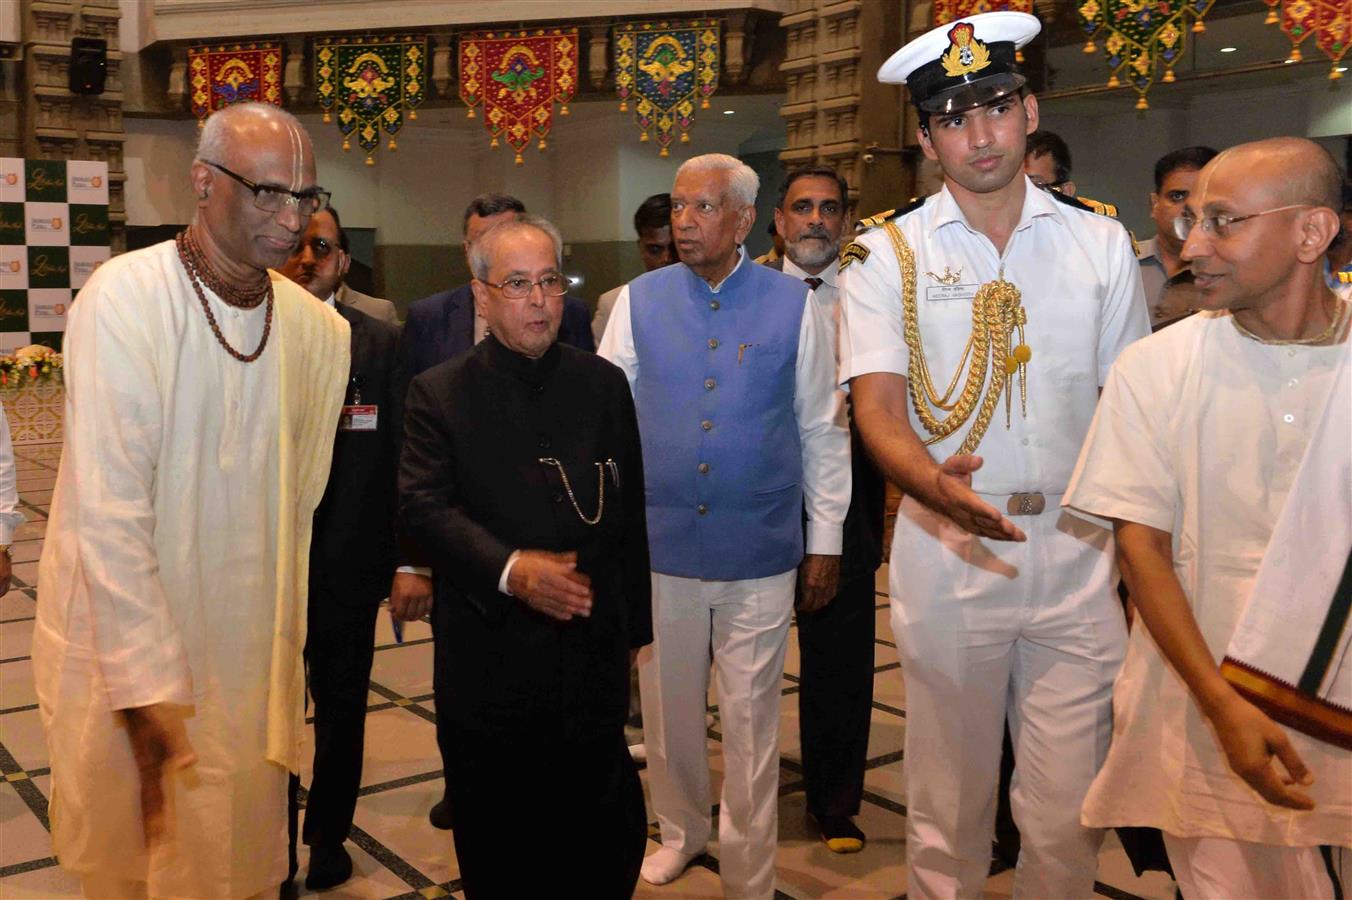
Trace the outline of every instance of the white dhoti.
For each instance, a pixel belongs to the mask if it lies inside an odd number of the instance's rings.
[[[1165,832],[1164,842],[1179,890],[1186,900],[1232,900],[1236,898],[1300,898],[1304,900],[1334,900],[1334,874],[1319,847],[1291,847],[1247,842],[1215,837],[1183,838]]]
[[[653,573],[653,646],[641,656],[640,677],[650,788],[664,846],[692,856],[703,851],[711,834],[710,777],[707,749],[706,706],[711,662],[716,675],[725,773],[720,803],[719,868],[726,895],[737,898],[773,897],[778,801],[778,739],[781,684],[796,578],[796,569],[771,577],[737,581],[702,581]]]
[[[1072,898],[1091,896],[1102,831],[1080,826],[1079,806],[1106,753],[1111,733],[1111,687],[1125,651],[1125,619],[1114,587],[1111,533],[1058,510],[1059,497],[1048,496],[1044,513],[1014,519],[1028,535],[1026,544],[979,540],[910,498],[903,499],[896,521],[890,567],[893,628],[906,681],[907,717],[905,748],[907,775],[908,895],[915,898],[981,897],[990,867],[1003,728],[1008,714],[1016,761],[1010,804],[1023,841],[1015,882],[1015,896]],[[982,497],[1003,510],[1007,498]]]

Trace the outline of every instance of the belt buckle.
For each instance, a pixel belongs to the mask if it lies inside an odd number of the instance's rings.
[[[1046,504],[1045,496],[1039,492],[1017,493],[1010,496],[1007,505],[1007,515],[1014,516],[1038,515],[1044,511]]]

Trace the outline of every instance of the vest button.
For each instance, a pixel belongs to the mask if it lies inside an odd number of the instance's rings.
[[[718,300],[710,300],[710,308],[716,311],[720,308],[720,304]]]
[[[701,474],[707,474],[710,470],[710,466],[707,462],[703,462],[698,465],[698,472]]]
[[[700,504],[697,508],[698,515],[706,515],[708,511],[708,507],[704,504]]]
[[[707,341],[708,348],[712,350],[717,349],[719,342],[716,338],[712,338]]]
[[[704,386],[706,390],[713,390],[716,386],[716,382],[714,378],[709,378],[704,381]]]
[[[705,420],[701,422],[701,428],[707,432],[712,430],[713,424],[711,420]]]

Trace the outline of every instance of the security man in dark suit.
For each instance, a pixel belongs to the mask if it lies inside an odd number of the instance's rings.
[[[471,287],[468,283],[413,302],[410,306],[404,332],[404,354],[409,378],[472,347],[483,339],[486,325],[481,316],[476,316]],[[502,221],[526,212],[524,204],[515,197],[499,193],[487,193],[477,196],[466,208],[463,219],[463,245],[467,260],[475,239]],[[595,343],[590,328],[590,312],[585,301],[567,295],[559,335],[560,342],[591,352],[595,352]]]
[[[634,405],[623,372],[603,359],[556,342],[566,281],[559,271],[561,239],[550,223],[530,216],[498,225],[471,252],[475,301],[491,324],[491,334],[471,350],[416,377],[407,395],[406,432],[400,464],[400,507],[403,529],[430,557],[437,584],[433,619],[439,732],[450,748],[446,776],[457,858],[469,900],[552,896],[573,889],[590,898],[629,898],[636,884],[647,835],[642,790],[624,740],[630,672],[639,649],[652,641],[651,598],[642,451]],[[524,855],[516,833],[527,819],[540,837]]]
[[[298,248],[281,271],[330,304],[349,322],[351,335],[351,370],[326,491],[316,512],[311,546],[306,657],[309,691],[314,701],[315,756],[302,837],[311,848],[306,887],[315,891],[335,886],[350,878],[353,864],[343,845],[351,828],[361,777],[367,697],[379,604],[386,596],[421,615],[431,606],[430,578],[395,569],[399,562],[395,536],[398,446],[402,435],[402,397],[398,392],[398,327],[334,300],[334,295],[346,266],[347,240],[335,211],[325,209],[313,215]]]

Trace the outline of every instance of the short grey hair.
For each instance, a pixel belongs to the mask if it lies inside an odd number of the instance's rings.
[[[754,206],[760,183],[759,177],[753,169],[737,158],[726,154],[711,153],[694,157],[688,160],[679,167],[676,174],[678,180],[683,173],[725,172],[728,178],[728,186],[727,193],[743,207]]]
[[[215,112],[207,119],[200,133],[193,162],[206,162],[220,164],[227,158],[233,138],[231,126],[245,117],[253,116],[278,119],[292,126],[303,135],[307,133],[304,127],[294,115],[275,105],[256,101],[252,101],[230,105]]]
[[[563,244],[560,232],[551,222],[540,216],[521,212],[514,218],[506,220],[494,226],[472,243],[469,253],[469,261],[472,274],[476,279],[486,282],[491,268],[492,255],[497,242],[522,229],[534,229],[547,235],[553,244],[556,266],[561,269]]]

